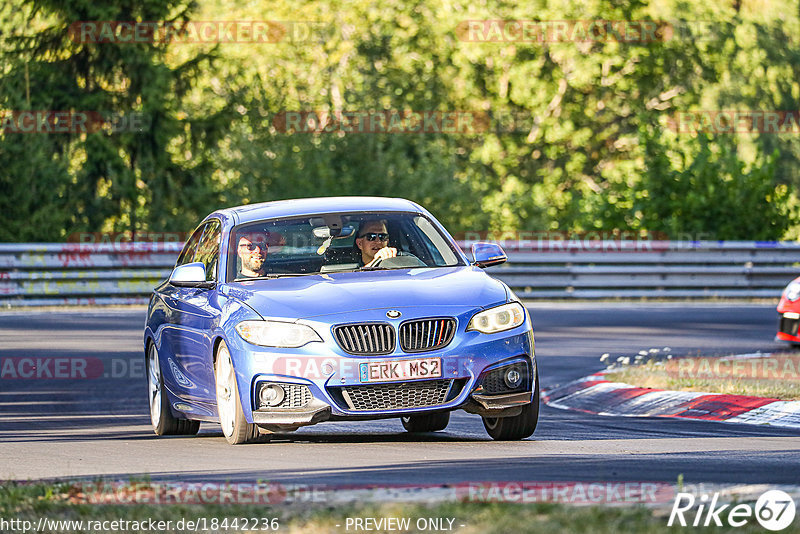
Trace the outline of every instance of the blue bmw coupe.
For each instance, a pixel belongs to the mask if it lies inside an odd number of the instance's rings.
[[[539,384],[531,320],[524,306],[505,284],[487,275],[483,269],[507,260],[498,244],[475,243],[470,261],[439,222],[420,205],[400,198],[343,197],[278,201],[219,210],[206,217],[186,243],[168,280],[155,288],[149,303],[144,339],[151,419],[156,435],[196,435],[201,421],[220,423],[228,443],[239,444],[266,439],[272,432],[284,432],[325,421],[399,418],[408,432],[431,432],[445,429],[453,409],[479,414],[489,435],[496,440],[517,440],[532,435],[538,422]]]

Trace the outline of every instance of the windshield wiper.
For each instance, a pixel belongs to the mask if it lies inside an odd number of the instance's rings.
[[[420,269],[425,268],[440,267],[438,266],[417,265],[413,266],[391,267],[384,267],[380,266],[372,267],[362,267],[358,270],[365,271],[391,270],[414,269]]]
[[[314,275],[321,273],[315,272],[308,273],[271,273],[263,276],[255,277],[247,277],[237,278],[233,281],[237,282],[254,280],[258,280],[275,279],[285,277],[294,277]]]

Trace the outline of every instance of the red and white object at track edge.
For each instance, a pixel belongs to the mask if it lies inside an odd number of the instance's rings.
[[[635,417],[666,417],[752,424],[767,424],[778,427],[800,428],[800,401],[782,401],[777,399],[738,395],[672,391],[637,387],[627,384],[607,380],[603,371],[546,391],[542,395],[542,400],[550,407],[574,410],[601,415]]]
[[[779,315],[778,328],[776,336],[776,340],[787,341],[791,343],[800,344],[800,332],[797,331],[800,326],[800,276],[794,280],[784,289],[777,307],[777,311]]]

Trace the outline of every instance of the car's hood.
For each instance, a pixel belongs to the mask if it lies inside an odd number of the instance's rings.
[[[381,271],[334,273],[241,282],[228,284],[222,291],[229,296],[244,302],[264,317],[307,318],[330,314],[338,314],[368,309],[392,307],[397,308],[413,306],[440,306],[474,308],[496,304],[508,299],[504,284],[488,276],[479,267],[464,267],[402,269]]]

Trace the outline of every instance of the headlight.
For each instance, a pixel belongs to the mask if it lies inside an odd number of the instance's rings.
[[[525,319],[525,312],[523,306],[517,302],[513,302],[480,312],[473,316],[467,327],[467,331],[474,330],[488,334],[505,331],[521,325]]]
[[[246,341],[256,345],[274,347],[297,348],[311,342],[321,342],[322,340],[319,336],[311,327],[301,324],[273,321],[250,320],[239,323],[236,327],[237,332]]]
[[[796,301],[800,296],[800,281],[793,281],[785,288],[784,292],[784,296],[790,301]]]

